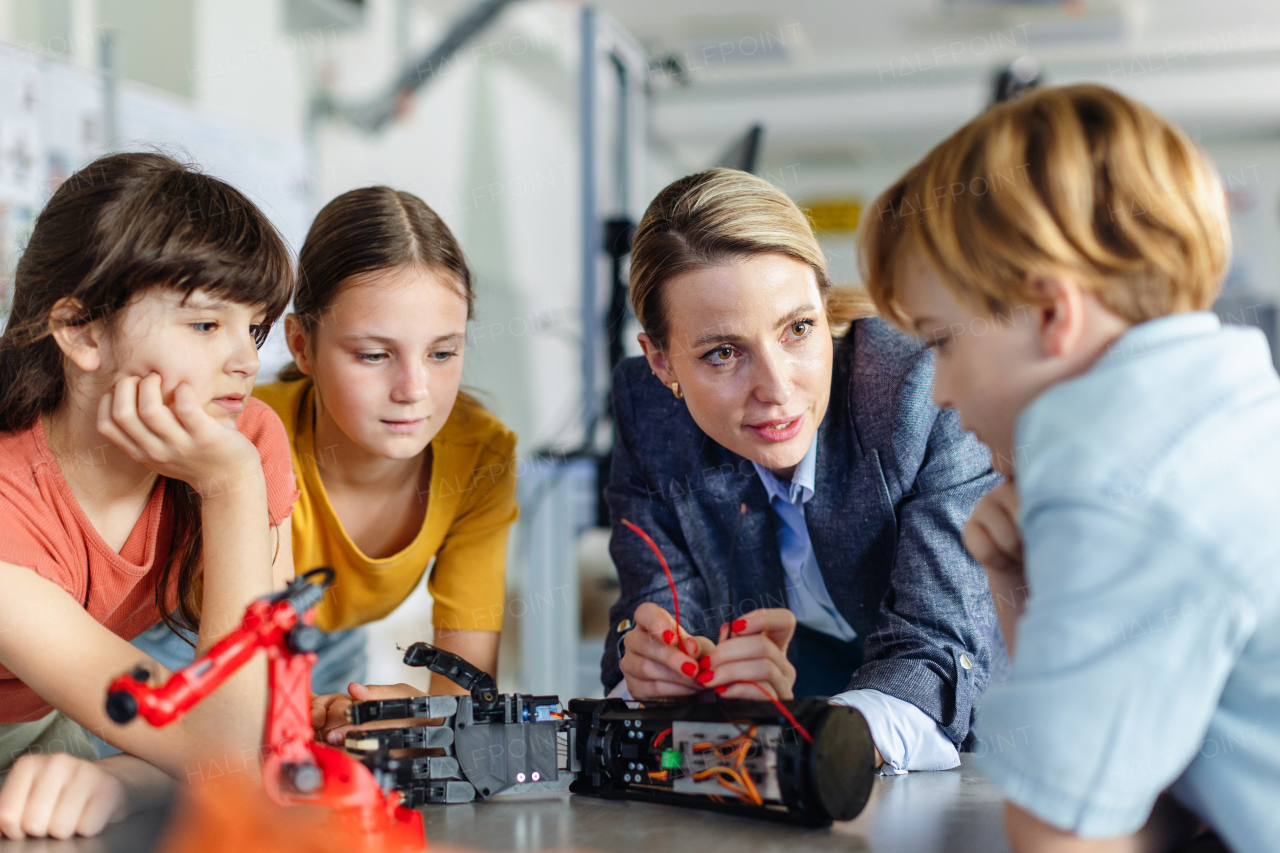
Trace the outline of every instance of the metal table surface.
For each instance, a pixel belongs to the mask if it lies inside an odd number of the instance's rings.
[[[978,772],[966,754],[959,770],[877,778],[869,804],[857,819],[815,829],[691,809],[563,794],[514,796],[481,803],[427,809],[424,813],[429,842],[489,851],[593,850],[605,853],[645,851],[694,850],[704,853],[739,851],[866,851],[870,853],[1007,853],[999,793]]]
[[[869,853],[1008,853],[1002,829],[1002,808],[997,790],[981,777],[966,754],[959,770],[878,778],[866,809],[857,819],[818,830],[691,809],[625,801],[610,801],[564,793],[500,797],[485,803],[427,807],[424,812],[428,845],[487,851],[595,850],[601,853],[680,850],[697,850],[701,853],[752,851],[855,851]],[[61,842],[52,840],[0,841],[0,853],[138,853],[153,849],[164,819],[162,812],[140,814],[110,828],[97,838]]]

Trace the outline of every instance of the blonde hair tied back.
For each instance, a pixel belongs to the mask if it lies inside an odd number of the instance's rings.
[[[829,281],[825,257],[805,214],[784,192],[761,178],[739,170],[716,168],[677,180],[661,191],[649,206],[637,228],[632,248],[630,275],[630,300],[640,325],[659,349],[667,349],[669,326],[664,297],[665,286],[674,277],[691,270],[720,265],[762,254],[780,254],[809,265],[827,306],[827,312],[834,336],[844,334],[853,320],[874,313],[874,305],[863,288],[856,286],[833,287]]]

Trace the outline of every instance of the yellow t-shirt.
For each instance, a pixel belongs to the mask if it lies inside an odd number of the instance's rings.
[[[382,618],[396,608],[417,586],[432,556],[436,559],[427,587],[433,598],[433,624],[439,629],[501,631],[505,598],[505,565],[509,528],[517,518],[515,453],[516,435],[472,399],[461,393],[446,423],[431,442],[433,458],[427,507],[422,528],[406,549],[389,557],[374,560],[360,551],[343,528],[330,503],[319,474],[314,441],[314,402],[311,379],[257,385],[252,394],[272,407],[285,425],[300,494],[291,517],[295,572],[300,573],[325,565],[335,570],[335,584],[315,611],[318,626],[327,631],[348,629]]]

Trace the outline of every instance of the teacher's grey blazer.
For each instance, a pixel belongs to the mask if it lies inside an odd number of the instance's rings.
[[[977,501],[998,482],[986,448],[961,427],[954,410],[941,411],[932,404],[933,353],[877,318],[859,320],[835,346],[830,407],[819,429],[815,493],[805,507],[806,522],[825,583],[836,607],[863,641],[864,664],[854,673],[847,689],[872,688],[912,703],[938,722],[957,745],[965,740],[980,696],[991,678],[1005,675],[1008,663],[984,572],[961,545],[961,532]],[[716,640],[721,624],[755,607],[786,607],[785,577],[767,494],[750,461],[725,449],[700,430],[681,401],[652,374],[644,358],[630,358],[616,367],[612,402],[617,434],[606,497],[612,522],[611,554],[622,584],[602,662],[602,680],[607,691],[620,682],[618,627],[645,600],[672,610],[669,586],[651,550],[619,521],[628,518],[652,536],[668,561],[679,591],[683,627]],[[740,505],[746,506],[731,574],[727,563]]]

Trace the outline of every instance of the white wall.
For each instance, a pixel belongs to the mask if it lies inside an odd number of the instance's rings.
[[[418,194],[437,211],[459,238],[473,270],[477,295],[476,314],[466,355],[465,380],[520,435],[522,452],[553,441],[569,444],[574,438],[557,427],[577,404],[578,193],[574,59],[576,45],[573,10],[558,5],[535,3],[514,9],[448,65],[423,71],[430,78],[402,119],[377,136],[334,120],[320,123],[313,143],[322,201],[354,187],[383,183]],[[332,91],[344,99],[383,91],[369,80],[388,80],[394,67],[387,59],[394,42],[394,4],[388,0],[370,0],[368,28],[338,37],[331,57]]]

